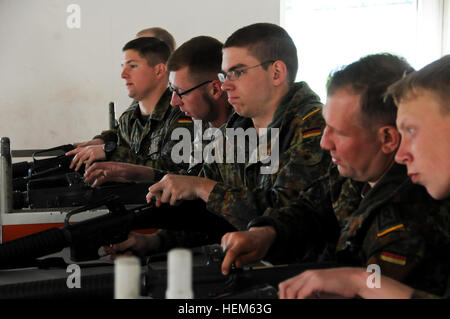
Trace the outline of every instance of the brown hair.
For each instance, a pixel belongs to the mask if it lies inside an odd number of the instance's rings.
[[[189,69],[189,75],[193,81],[201,81],[210,80],[212,77],[217,78],[217,74],[221,71],[222,55],[222,43],[216,39],[208,36],[197,36],[182,44],[179,48],[174,51],[168,61],[167,65],[168,71],[176,71],[187,66]]]
[[[247,48],[253,56],[257,58],[262,63],[266,61],[274,61],[279,60],[283,61],[286,65],[288,73],[288,81],[290,84],[294,82],[297,74],[298,66],[298,60],[296,47],[292,39],[286,31],[281,27],[277,25],[269,23],[257,23],[242,28],[234,32],[226,41],[223,48],[236,47],[240,47]],[[268,67],[263,65],[264,70]]]

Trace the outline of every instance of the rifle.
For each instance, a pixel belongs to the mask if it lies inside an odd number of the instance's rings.
[[[309,269],[319,269],[335,267],[342,267],[343,265],[332,263],[299,263],[273,266],[255,265],[241,269],[232,268],[229,275],[223,276],[220,269],[222,260],[221,255],[222,248],[217,244],[192,248],[195,263],[193,269],[193,280],[194,298],[199,299],[278,299],[277,288],[279,283]],[[32,282],[4,285],[0,286],[0,298],[85,298],[89,297],[104,298],[113,298],[114,284],[114,272],[112,267],[102,273],[92,275],[82,276],[81,280],[82,284],[79,289],[69,289],[66,282],[66,278],[36,281]],[[165,298],[165,292],[167,285],[167,268],[156,264],[163,254],[156,259],[149,258],[147,264],[142,267],[142,276],[141,295],[159,299]]]
[[[18,191],[24,191],[27,189],[27,185],[31,180],[64,173],[74,172],[69,167],[74,156],[67,156],[64,154],[74,149],[74,145],[68,144],[44,150],[36,151],[32,154],[33,161],[29,162],[25,161],[12,164],[13,190]],[[44,154],[61,154],[48,158],[39,160],[35,158],[38,155],[44,156]],[[83,174],[83,167],[80,172]]]
[[[193,270],[193,288],[195,298],[234,299],[258,298],[269,299],[278,298],[277,291],[274,287],[278,287],[279,283],[304,271],[310,269],[318,269],[340,267],[344,266],[333,262],[311,263],[298,263],[278,265],[267,265],[260,263],[255,264],[242,268],[232,268],[229,275],[224,276],[221,272],[221,266],[224,256],[222,247],[217,244],[212,245],[208,245],[192,249],[193,257],[200,256],[200,261],[199,265],[194,265]],[[143,295],[158,299],[164,298],[167,285],[167,267],[155,267],[155,261],[161,260],[161,256],[156,256],[156,258],[151,256],[148,260],[147,268],[145,274],[145,282]]]
[[[136,208],[126,209],[118,196],[112,196],[95,203],[73,210],[66,215],[65,225],[61,228],[53,228],[8,242],[0,245],[0,268],[15,268],[33,264],[37,258],[59,252],[66,247],[70,247],[72,261],[85,261],[99,258],[98,249],[103,246],[124,241],[132,230],[151,228],[158,228],[178,230],[187,230],[206,233],[216,240],[220,239],[223,233],[237,230],[224,219],[206,210],[206,205],[202,200],[185,201],[181,206],[172,206],[165,204],[160,207],[155,207],[153,202]],[[110,210],[107,214],[92,218],[76,223],[70,223],[70,216],[105,205]]]
[[[73,172],[33,179],[28,181],[26,191],[13,191],[13,209],[31,208],[29,209],[52,208],[78,207],[90,204],[107,197],[111,195],[115,195],[119,196],[123,204],[144,204],[146,195],[151,184],[141,183],[108,183],[96,188],[91,187],[85,183],[81,174],[77,172]]]

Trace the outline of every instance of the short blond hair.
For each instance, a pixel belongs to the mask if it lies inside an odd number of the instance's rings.
[[[440,101],[442,114],[450,114],[450,55],[447,55],[429,64],[423,68],[404,77],[390,86],[386,93],[387,96],[391,96],[394,100],[397,107],[401,101],[413,98],[422,90],[427,90],[433,93]]]

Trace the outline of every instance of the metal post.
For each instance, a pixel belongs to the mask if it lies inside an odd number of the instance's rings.
[[[0,154],[0,242],[2,242],[2,224],[1,217],[3,214],[12,212],[12,195],[13,197],[12,188],[12,164],[10,148],[10,141],[8,137],[1,137]]]
[[[114,129],[116,125],[115,114],[115,107],[114,102],[110,102],[109,105],[109,127],[110,129]]]

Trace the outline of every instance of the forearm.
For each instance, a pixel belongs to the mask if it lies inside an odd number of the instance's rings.
[[[410,287],[403,284],[386,276],[381,276],[380,284],[379,288],[375,286],[375,288],[368,284],[368,280],[372,273],[368,272],[364,269],[360,269],[353,275],[349,278],[352,286],[358,287],[358,291],[357,295],[365,299],[407,299],[411,298],[414,290]]]
[[[154,182],[154,170],[150,167],[142,166],[140,165],[128,164],[126,170],[124,170],[124,177],[128,180],[137,182],[150,183]]]

